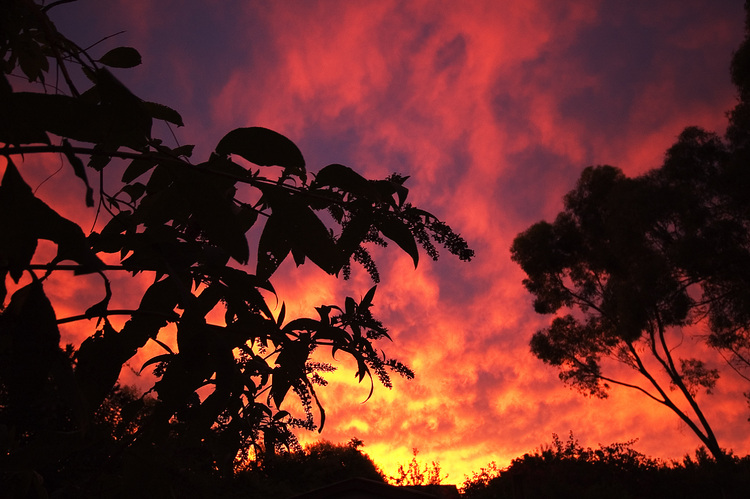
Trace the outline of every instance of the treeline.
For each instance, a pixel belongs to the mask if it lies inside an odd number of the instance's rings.
[[[2,497],[48,498],[47,490],[65,490],[65,497],[129,497],[147,495],[151,497],[274,498],[288,498],[351,478],[363,478],[398,485],[438,484],[445,479],[437,462],[420,463],[415,448],[413,460],[398,467],[393,477],[380,469],[362,449],[364,443],[356,438],[340,444],[323,441],[302,447],[294,443],[284,451],[249,456],[238,463],[234,474],[228,476],[219,472],[208,453],[187,452],[178,444],[183,437],[180,427],[171,428],[170,445],[147,454],[135,452],[122,446],[136,428],[126,421],[147,416],[153,409],[154,400],[128,387],[118,387],[107,400],[90,429],[90,446],[73,449],[65,463],[53,458],[58,454],[55,448],[42,448],[49,459],[41,459],[35,471],[8,462],[13,436],[0,431]],[[513,460],[503,469],[493,463],[465,478],[460,490],[463,497],[474,499],[606,498],[745,498],[750,487],[750,456],[739,457],[729,453],[725,463],[718,463],[703,447],[679,461],[667,461],[648,457],[632,448],[635,440],[591,448],[583,448],[571,433],[565,441],[553,433],[552,442]],[[123,417],[125,412],[135,410],[139,414],[134,418]]]
[[[750,456],[739,457],[729,454],[726,463],[719,463],[701,446],[693,456],[687,455],[680,461],[666,461],[648,457],[632,448],[636,440],[602,446],[596,449],[581,447],[571,432],[565,443],[553,433],[553,443],[514,459],[507,468],[500,469],[493,463],[466,479],[462,488],[463,497],[475,499],[599,498],[633,499],[664,498],[745,498],[750,490]]]

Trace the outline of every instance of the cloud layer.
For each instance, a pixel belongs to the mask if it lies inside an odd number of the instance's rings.
[[[494,460],[502,464],[572,430],[584,446],[640,439],[635,448],[653,456],[676,458],[698,446],[698,441],[673,415],[640,395],[617,390],[605,401],[587,399],[562,385],[554,372],[529,354],[528,339],[549,320],[535,315],[521,283],[523,273],[508,259],[512,238],[535,221],[553,218],[582,169],[591,164],[614,164],[633,176],[655,167],[683,127],[694,124],[722,132],[735,96],[728,77],[729,57],[742,39],[741,2],[558,2],[552,1],[464,2],[416,1],[156,2],[81,2],[59,8],[58,27],[83,45],[125,28],[113,43],[136,46],[144,55],[144,66],[122,77],[139,95],[181,110],[187,126],[177,132],[181,143],[197,143],[196,154],[205,156],[225,132],[238,126],[263,125],[285,134],[298,144],[313,172],[329,163],[344,163],[370,176],[406,173],[415,203],[447,221],[469,241],[478,257],[468,265],[446,256],[436,263],[424,259],[415,271],[409,257],[395,251],[379,254],[383,281],[376,296],[376,313],[390,329],[395,342],[386,349],[418,372],[415,381],[396,380],[394,390],[381,389],[364,405],[369,387],[354,385],[352,366],[342,366],[322,395],[329,417],[323,437],[333,441],[364,440],[366,450],[388,473],[409,459],[415,446],[424,461],[439,460],[451,483]],[[364,294],[371,285],[361,272],[347,282],[337,282],[312,269],[284,265],[275,285],[293,313],[309,314],[314,306]],[[716,394],[704,400],[721,444],[745,455],[750,449],[742,387],[728,372]]]

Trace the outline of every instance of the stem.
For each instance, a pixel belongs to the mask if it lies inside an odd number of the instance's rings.
[[[700,422],[706,434],[707,441],[706,445],[717,461],[724,457],[724,452],[722,451],[711,427],[695,399],[690,393],[676,368],[672,359],[672,355],[667,347],[667,342],[664,336],[664,326],[657,312],[656,319],[659,330],[659,339],[670,368],[667,372],[680,390]]]
[[[47,5],[42,7],[42,12],[46,12],[55,7],[62,4],[71,3],[72,3],[78,0],[57,0]]]
[[[78,264],[61,264],[50,263],[46,264],[31,264],[27,266],[28,269],[35,270],[42,270],[53,271],[57,270],[62,271],[71,271],[75,272],[83,270],[88,270],[91,268]],[[128,269],[121,265],[105,265],[96,270],[119,270],[132,271],[132,269]]]
[[[197,168],[192,164],[184,161],[161,153],[148,152],[106,151],[94,148],[84,147],[68,147],[55,145],[33,146],[6,146],[0,150],[0,154],[7,157],[15,155],[51,153],[65,153],[82,154],[92,156],[106,156],[121,159],[134,159],[153,160],[163,164],[170,164],[184,168]],[[234,175],[230,173],[212,170],[208,171],[200,170],[204,173],[221,176],[238,182],[256,187],[262,185],[281,187],[287,190],[342,206],[346,204],[342,200],[327,196],[319,192],[312,192],[305,188],[279,182],[261,177],[254,177],[250,178]]]
[[[117,309],[119,310],[108,310],[102,313],[99,313],[94,317],[84,314],[58,319],[56,324],[63,324],[83,320],[88,320],[96,318],[102,315],[110,316],[111,315],[132,315],[139,314],[157,316],[163,317],[170,321],[175,322],[181,318],[176,314],[167,314],[160,312],[154,312],[139,310]]]

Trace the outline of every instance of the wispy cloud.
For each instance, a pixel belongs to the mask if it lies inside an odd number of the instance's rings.
[[[493,460],[502,464],[571,429],[586,446],[640,438],[636,448],[654,456],[678,457],[699,443],[669,412],[640,396],[616,390],[607,401],[587,399],[561,385],[554,371],[532,357],[527,341],[548,319],[534,314],[521,282],[523,273],[508,259],[512,237],[538,219],[554,217],[581,170],[590,164],[613,163],[632,175],[657,166],[683,127],[695,123],[721,132],[735,95],[728,79],[729,57],[742,38],[742,6],[700,2],[516,2],[295,1],[279,2],[111,2],[94,4],[73,12],[96,22],[65,18],[60,22],[82,32],[95,28],[102,35],[126,28],[122,43],[137,46],[144,55],[144,67],[127,77],[139,94],[181,110],[188,126],[177,133],[181,141],[198,144],[197,154],[207,154],[226,131],[238,126],[261,125],[283,132],[300,146],[313,172],[329,162],[345,163],[373,177],[396,171],[412,176],[408,183],[416,203],[449,222],[470,241],[478,257],[468,265],[445,256],[438,264],[425,259],[415,271],[408,256],[379,252],[383,281],[376,296],[375,313],[389,326],[395,342],[386,349],[417,370],[415,381],[396,380],[393,391],[380,390],[364,405],[368,387],[354,387],[352,367],[343,367],[321,393],[329,412],[324,437],[341,442],[355,436],[366,441],[365,450],[389,471],[410,459],[412,447],[418,447],[424,460],[438,459],[454,483]],[[362,272],[343,284],[309,268],[285,266],[276,287],[292,313],[313,314],[315,304],[340,302],[346,294],[361,295],[371,286]],[[707,406],[723,444],[742,454],[750,451],[745,403],[730,375]],[[67,203],[58,193],[41,189],[40,194]],[[70,289],[55,299],[70,300]]]

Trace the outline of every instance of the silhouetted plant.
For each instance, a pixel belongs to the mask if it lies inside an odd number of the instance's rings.
[[[238,128],[227,133],[204,161],[191,160],[193,145],[169,146],[151,133],[154,119],[182,127],[183,119],[174,109],[137,98],[109,69],[136,67],[142,58],[134,47],[116,47],[100,55],[83,49],[57,31],[47,12],[66,1],[40,5],[30,0],[5,1],[0,22],[0,140],[6,165],[0,191],[0,432],[5,453],[1,456],[3,477],[21,480],[49,490],[71,490],[78,494],[120,490],[121,494],[172,495],[188,489],[193,495],[208,487],[211,475],[228,475],[249,456],[265,458],[296,443],[292,428],[322,429],[326,416],[315,392],[333,366],[316,360],[322,350],[346,355],[355,360],[358,381],[376,379],[389,388],[391,371],[411,379],[412,370],[374,347],[377,340],[390,339],[386,328],[372,314],[375,286],[357,300],[347,297],[343,305],[322,305],[311,318],[287,318],[284,304],[274,316],[265,299],[276,294],[270,280],[289,255],[298,267],[307,261],[332,275],[349,274],[352,261],[362,264],[376,282],[379,276],[367,245],[395,243],[418,264],[420,244],[433,259],[438,256],[434,241],[465,261],[474,255],[464,240],[433,215],[407,203],[406,177],[395,174],[380,180],[368,180],[347,166],[331,164],[311,175],[299,150],[289,138],[263,127]],[[87,231],[35,196],[21,175],[30,155],[56,154],[65,159],[86,190],[82,205],[97,212],[97,230]],[[102,298],[98,303],[79,303],[81,314],[60,318],[44,292],[48,276],[62,272],[95,275],[100,278]],[[143,364],[157,375],[153,404],[115,390],[122,366],[149,341],[160,345],[164,352]],[[111,309],[111,274],[117,272],[153,276],[136,310]],[[97,454],[84,478],[71,485],[72,468],[92,442],[88,430],[97,419],[105,422],[116,444]],[[58,324],[95,319],[97,328],[70,357],[60,350]],[[281,407],[291,391],[300,399],[305,416],[299,419]],[[39,240],[54,242],[58,254],[50,261],[37,261]],[[23,76],[38,92],[16,91],[9,81]],[[167,325],[176,327],[176,350],[160,339]],[[214,310],[223,310],[223,322],[213,323],[206,317]],[[124,314],[128,319],[119,331],[109,319]],[[65,82],[53,87],[46,78],[52,70]],[[256,249],[249,246],[247,232],[255,230]],[[121,179],[113,178],[115,164],[123,166]],[[255,253],[255,269],[247,267]]]
[[[582,448],[571,432],[567,441],[562,441],[555,433],[551,444],[512,460],[508,468],[500,469],[493,465],[466,479],[462,488],[463,496],[476,499],[491,498],[499,499],[522,497],[526,499],[557,498],[652,498],[677,497],[695,499],[710,497],[740,498],[745,496],[750,482],[750,458],[737,458],[731,455],[725,457],[725,461],[720,467],[704,448],[697,449],[695,462],[688,456],[681,462],[668,463],[647,457],[632,448],[635,440],[602,446],[597,449]]]
[[[517,236],[512,245],[512,257],[528,276],[522,283],[534,296],[534,308],[540,314],[557,314],[550,326],[534,334],[530,350],[543,361],[558,368],[560,379],[588,395],[604,398],[613,384],[634,389],[675,412],[718,460],[724,454],[698,402],[699,392],[711,393],[721,373],[702,358],[679,358],[677,347],[686,336],[695,338],[708,349],[718,350],[736,372],[749,380],[750,364],[750,211],[749,126],[747,117],[748,53],[750,42],[747,37],[733,59],[732,75],[741,97],[731,116],[725,139],[696,127],[687,127],[667,152],[662,167],[631,179],[615,166],[586,167],[575,188],[564,197],[564,209],[552,223],[541,221]],[[624,364],[640,376],[642,383],[611,373],[611,363]]]
[[[353,439],[346,444],[336,444],[326,441],[314,443],[292,452],[283,452],[262,463],[262,466],[243,470],[236,475],[233,486],[238,492],[253,491],[257,497],[289,497],[351,478],[364,478],[380,482],[386,482],[383,473],[367,454],[359,449],[365,445],[361,440]]]
[[[423,465],[416,459],[419,452],[417,448],[413,448],[413,455],[412,459],[406,466],[402,464],[398,466],[395,476],[390,476],[389,479],[396,486],[405,486],[439,485],[447,476],[442,476],[441,469],[439,462],[432,461]]]

